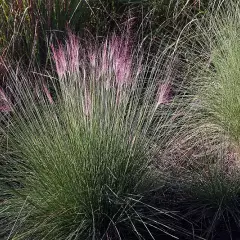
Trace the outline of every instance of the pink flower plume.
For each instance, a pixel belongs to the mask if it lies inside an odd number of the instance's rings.
[[[1,87],[0,88],[0,112],[8,112],[12,111],[11,104],[9,100],[7,99],[6,95]]]
[[[158,89],[157,96],[157,108],[160,104],[164,104],[169,103],[170,99],[171,101],[171,85],[168,81],[167,83],[164,83],[160,84]]]
[[[53,104],[53,100],[49,90],[48,89],[45,83],[43,83],[43,89],[47,97],[50,104]]]

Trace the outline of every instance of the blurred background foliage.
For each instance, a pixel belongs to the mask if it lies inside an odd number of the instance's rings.
[[[140,26],[143,21],[148,22],[150,27],[144,28],[144,35],[150,34],[157,34],[159,29],[162,29],[163,23],[167,22],[168,28],[163,28],[171,32],[182,28],[178,25],[184,26],[189,19],[189,17],[197,14],[203,12],[209,0],[179,0],[175,1],[171,0],[97,0],[4,0],[0,0],[0,53],[3,57],[7,55],[17,60],[21,59],[27,64],[33,62],[42,67],[46,65],[48,57],[48,47],[55,36],[61,39],[68,28],[81,35],[86,31],[100,35],[106,35],[110,29],[116,27],[130,15],[135,18],[136,27]]]

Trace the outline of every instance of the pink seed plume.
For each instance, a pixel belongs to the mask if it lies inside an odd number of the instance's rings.
[[[50,104],[53,104],[53,100],[49,90],[48,89],[45,83],[43,85],[43,89],[47,97]]]
[[[64,47],[60,44],[58,49],[54,48],[53,44],[51,47],[53,53],[53,57],[56,67],[57,73],[59,77],[60,78],[61,78],[66,74],[67,70],[67,61],[65,53]]]
[[[167,83],[160,84],[158,89],[157,96],[157,107],[161,104],[165,104],[170,102],[171,98],[171,86],[169,82]]]
[[[12,111],[11,105],[9,100],[7,98],[2,88],[0,86],[0,112],[8,112]]]
[[[122,88],[124,85],[133,84],[131,79],[133,71],[132,45],[130,43],[130,32],[129,28],[128,31],[118,35],[114,34],[108,37],[99,45],[93,42],[88,42],[86,47],[82,46],[78,37],[73,34],[72,32],[68,31],[68,37],[65,46],[59,44],[58,48],[52,47],[53,57],[56,67],[57,73],[60,79],[67,75],[67,73],[74,74],[77,78],[80,73],[81,74],[79,84],[83,86],[88,74],[94,74],[96,81],[102,80],[106,89],[117,87],[117,103],[121,98],[122,93]],[[89,100],[84,100],[88,106]],[[140,67],[136,72],[141,72]],[[87,95],[85,99],[90,99]],[[85,109],[87,113],[90,111]]]
[[[75,72],[79,71],[79,48],[80,50],[79,42],[77,36],[73,34],[69,29],[68,31],[68,44],[66,46],[66,52],[68,63],[68,67],[70,71],[71,72]]]

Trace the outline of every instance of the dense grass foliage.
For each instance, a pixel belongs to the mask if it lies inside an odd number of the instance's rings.
[[[0,20],[1,57],[0,64],[0,239],[51,239],[92,239],[96,240],[123,239],[237,239],[240,235],[240,179],[239,156],[240,131],[239,116],[240,108],[239,59],[240,53],[239,42],[240,5],[237,0],[209,1],[197,0],[167,1],[163,0],[139,1],[61,1],[55,0],[33,1],[15,0],[9,2],[2,0]],[[5,56],[12,57],[11,61],[5,61]]]
[[[221,4],[215,3],[216,12],[210,13],[199,23],[197,23],[195,40],[196,44],[194,49],[186,49],[187,54],[198,57],[194,61],[190,60],[190,79],[188,101],[192,101],[189,113],[189,117],[186,117],[187,126],[185,126],[186,132],[180,138],[183,144],[181,148],[184,152],[184,145],[187,147],[185,161],[187,168],[183,169],[185,176],[177,177],[182,179],[180,186],[181,191],[185,194],[184,206],[188,206],[186,216],[191,216],[192,221],[197,223],[201,233],[199,233],[207,239],[215,239],[215,236],[220,229],[226,229],[222,233],[226,238],[235,239],[239,234],[239,193],[239,153],[238,149],[239,137],[239,118],[238,114],[240,105],[238,100],[239,82],[238,68],[239,50],[239,14],[240,10],[239,5],[236,1],[225,1]],[[191,72],[193,68],[195,72]],[[234,235],[236,231],[238,235]]]
[[[211,148],[215,147],[219,144],[220,149],[223,145],[232,153],[238,153],[237,147],[239,140],[238,131],[239,127],[238,120],[239,105],[238,98],[238,59],[239,51],[238,47],[239,33],[238,27],[239,17],[239,5],[232,0],[230,3],[224,2],[221,5],[217,4],[216,7],[217,11],[206,16],[207,22],[200,23],[198,27],[200,29],[196,35],[196,42],[195,49],[188,51],[189,55],[194,51],[201,56],[193,63],[190,69],[191,82],[189,91],[193,100],[193,115],[192,122],[195,128],[193,135],[198,135],[207,138],[206,142]],[[194,69],[195,73],[192,74],[191,69]]]
[[[2,132],[8,139],[8,143],[3,145],[3,154],[8,164],[15,166],[7,170],[6,185],[10,185],[10,190],[4,190],[7,196],[1,205],[3,218],[6,222],[5,229],[11,239],[108,239],[113,237],[119,239],[129,239],[125,235],[125,231],[141,238],[142,231],[151,237],[151,227],[160,232],[173,233],[177,228],[172,229],[173,217],[166,211],[158,209],[141,200],[145,192],[164,183],[164,175],[157,174],[150,166],[155,154],[161,150],[161,141],[168,137],[167,124],[173,113],[169,114],[161,113],[161,106],[167,104],[170,111],[173,99],[169,98],[168,82],[159,76],[164,54],[160,52],[151,60],[153,65],[146,64],[139,49],[131,47],[128,32],[121,36],[113,35],[100,44],[94,44],[88,49],[83,49],[79,44],[79,39],[70,33],[66,46],[53,47],[53,56],[58,76],[53,82],[55,97],[41,84],[34,82],[22,73],[10,72],[11,90],[15,99],[12,105],[13,117],[9,119],[9,125],[2,128]],[[157,136],[164,136],[158,139],[158,146],[154,145]]]

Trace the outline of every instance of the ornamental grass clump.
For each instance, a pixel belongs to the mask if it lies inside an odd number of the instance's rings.
[[[194,43],[189,47],[184,46],[189,67],[189,76],[186,76],[189,80],[186,92],[186,98],[190,105],[189,117],[186,117],[186,125],[185,136],[181,136],[182,145],[187,144],[190,150],[192,146],[196,146],[199,150],[199,145],[203,146],[204,152],[202,155],[219,153],[223,145],[229,153],[239,155],[239,109],[240,104],[239,99],[239,70],[238,66],[240,49],[239,48],[239,17],[240,7],[238,1],[214,1],[209,12],[204,19],[197,21],[192,30],[193,34],[186,35]]]
[[[208,30],[204,31],[204,35],[205,43],[201,45],[205,48],[204,56],[208,55],[208,63],[203,67],[200,70],[195,83],[198,87],[197,97],[200,102],[201,108],[203,111],[201,122],[201,128],[211,132],[211,138],[215,139],[215,143],[224,141],[229,143],[229,147],[225,144],[230,150],[230,152],[239,153],[240,132],[239,117],[240,104],[239,100],[240,86],[239,78],[240,74],[239,69],[239,57],[240,55],[239,40],[240,33],[239,28],[239,17],[240,7],[238,1],[222,1],[224,2],[215,6],[216,12],[208,16],[209,24]],[[207,48],[209,52],[205,52]]]
[[[195,48],[186,50],[190,56],[193,51],[192,58],[198,51],[198,57],[194,61],[190,60],[190,69],[196,70],[194,72],[190,70],[191,82],[188,92],[187,101],[191,102],[189,113],[186,117],[185,132],[178,138],[182,141],[179,147],[181,149],[187,148],[187,156],[183,156],[184,162],[186,164],[181,173],[181,178],[177,179],[176,184],[183,192],[184,197],[183,212],[186,211],[187,218],[197,224],[196,232],[205,238],[210,239],[215,239],[217,232],[221,230],[222,236],[224,233],[227,238],[235,239],[235,229],[239,237],[239,202],[240,198],[239,183],[240,176],[239,171],[239,114],[240,110],[239,93],[239,58],[240,54],[239,41],[239,17],[240,9],[238,1],[222,1],[220,5],[216,0],[215,5],[215,11],[208,15],[199,26],[200,32],[193,32],[197,36]]]
[[[166,126],[171,114],[161,115],[161,107],[170,108],[173,99],[168,96],[169,88],[164,81],[162,70],[163,53],[159,53],[152,59],[143,60],[143,56],[138,47],[133,48],[129,34],[114,34],[100,43],[88,43],[85,48],[76,36],[70,33],[65,45],[52,46],[53,63],[56,67],[56,77],[48,75],[48,81],[52,91],[46,83],[46,75],[34,73],[30,75],[21,71],[10,71],[9,76],[10,81],[9,90],[15,98],[10,105],[13,114],[8,119],[8,124],[1,128],[1,132],[7,139],[7,143],[0,146],[7,163],[7,174],[4,178],[4,201],[0,203],[2,220],[4,219],[3,231],[8,239],[143,239],[147,235],[154,240],[154,232],[172,234],[176,234],[176,228],[172,229],[174,217],[166,211],[154,208],[150,203],[144,201],[144,192],[148,191],[155,185],[156,177],[163,182],[163,178],[155,174],[151,162],[158,149],[152,142],[158,136],[163,136],[167,133]],[[161,142],[158,137],[158,147]]]

